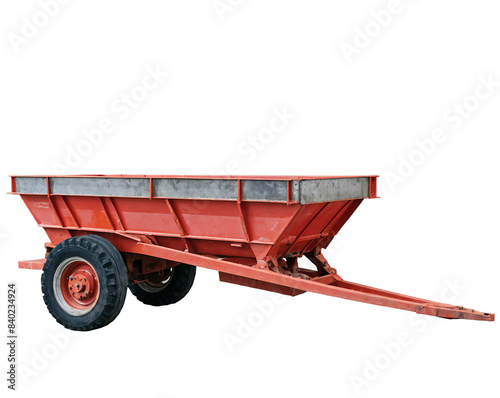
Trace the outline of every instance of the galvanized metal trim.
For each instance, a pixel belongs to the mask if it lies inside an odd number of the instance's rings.
[[[128,197],[149,197],[149,178],[118,178],[94,177],[90,178],[86,177],[50,177],[50,188],[52,194],[65,195],[90,196]]]
[[[300,181],[296,180],[293,180],[291,186],[292,184],[292,192],[291,197],[292,201],[299,202],[300,200]]]
[[[171,178],[167,179],[153,179],[153,197],[169,198],[204,199],[237,200],[238,185],[237,180],[211,179],[186,179]]]
[[[214,200],[238,200],[238,179],[233,179],[153,178],[147,177],[76,177],[70,176],[62,177],[49,177],[51,194],[60,195],[118,197],[134,197],[149,198],[151,193],[155,198]],[[363,198],[369,197],[369,177],[348,177],[344,178],[291,180],[291,197],[288,198],[288,180],[246,179],[241,179],[241,201],[267,201],[287,203],[289,199],[302,204],[316,203]],[[47,194],[46,177],[15,177],[16,190],[18,193]]]
[[[364,198],[369,197],[369,178],[361,177],[357,178],[328,179],[306,180],[302,180],[300,188],[300,204],[327,202],[351,199]]]
[[[47,188],[46,177],[15,177],[15,183],[16,193],[21,193],[42,194],[47,194]]]
[[[288,184],[286,180],[242,180],[242,200],[251,201],[270,201],[287,202],[287,194]]]

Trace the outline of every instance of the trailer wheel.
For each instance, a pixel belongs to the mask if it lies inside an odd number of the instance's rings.
[[[169,272],[162,276],[135,284],[128,286],[131,292],[138,300],[147,305],[158,306],[173,304],[179,301],[187,295],[193,284],[196,272],[196,267],[188,264],[180,264],[169,269]]]
[[[107,325],[116,318],[123,306],[127,291],[128,279],[126,267],[119,252],[107,239],[94,235],[86,235],[67,239],[56,246],[48,255],[43,270],[41,281],[43,297],[49,311],[56,321],[69,329],[81,331],[93,330]]]

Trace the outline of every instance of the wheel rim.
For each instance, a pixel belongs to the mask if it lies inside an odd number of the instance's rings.
[[[54,291],[57,302],[64,311],[74,316],[82,316],[90,312],[96,306],[100,292],[100,288],[99,279],[96,271],[90,263],[81,257],[72,257],[61,262],[56,271],[54,277]]]
[[[174,268],[170,268],[168,274],[162,276],[157,278],[146,281],[139,282],[137,285],[143,290],[149,293],[157,293],[165,289],[169,284],[171,282],[174,271]]]

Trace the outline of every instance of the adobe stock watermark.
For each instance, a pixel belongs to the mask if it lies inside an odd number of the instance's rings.
[[[375,39],[386,29],[390,26],[394,19],[394,17],[402,13],[404,9],[404,3],[399,0],[390,0],[387,4],[385,8],[377,11],[373,10],[370,13],[370,18],[362,27],[358,26],[355,27],[353,36],[350,42],[342,41],[339,45],[342,52],[348,64],[352,62],[353,56],[358,56],[365,49],[370,46]],[[407,2],[412,0],[406,0]]]
[[[450,136],[451,131],[459,129],[467,119],[469,119],[480,107],[482,103],[492,97],[500,86],[500,81],[496,81],[491,74],[486,77],[480,75],[477,79],[478,83],[471,94],[459,101],[454,103],[445,110],[442,115],[443,126],[440,126],[433,129],[427,138],[414,140],[415,146],[413,150],[405,156],[397,156],[398,164],[395,170],[389,170],[383,173],[382,176],[392,191],[395,191],[397,186],[403,183],[414,174],[418,167],[422,166],[432,155],[436,153],[438,146],[445,142]]]
[[[233,13],[243,2],[243,0],[214,0],[212,3],[212,7],[218,16],[220,21],[225,21],[228,16],[233,14]]]
[[[57,359],[63,351],[69,347],[71,339],[77,332],[64,329],[63,330],[55,333],[51,332],[47,335],[49,341],[44,344],[39,350],[35,348],[31,350],[31,358],[27,363],[22,361],[19,365],[19,374],[21,382],[25,385],[27,385],[35,379],[47,369],[53,361]]]
[[[272,116],[268,121],[266,126],[260,129],[255,133],[248,136],[237,146],[236,151],[239,157],[228,160],[223,168],[213,173],[220,175],[229,175],[242,174],[246,165],[254,161],[258,156],[262,152],[279,136],[283,135],[292,122],[297,118],[297,115],[289,110],[287,106],[274,107],[271,112]]]
[[[7,37],[12,48],[15,53],[19,53],[21,47],[26,46],[32,40],[38,36],[60,12],[62,7],[70,2],[70,0],[38,0],[38,10],[34,11],[30,16],[21,17],[20,26],[16,32],[12,31],[7,34]]]
[[[240,346],[252,336],[254,335],[255,331],[263,326],[268,318],[269,318],[275,313],[276,307],[284,304],[290,297],[273,292],[269,294],[268,298],[258,301],[256,299],[253,303],[254,309],[244,316],[238,316],[236,319],[236,324],[234,332],[224,332],[222,336],[228,350],[231,354],[235,352],[236,347]]]
[[[436,317],[413,313],[409,317],[407,326],[396,334],[392,339],[380,343],[378,353],[364,359],[361,368],[354,372],[349,377],[349,381],[356,395],[360,396],[371,386],[392,366],[403,356],[405,351],[421,339],[422,334],[428,330],[430,325],[440,319]],[[444,285],[439,296],[441,301],[455,305],[457,300],[467,288],[457,277],[452,280],[444,280]]]
[[[169,73],[162,69],[161,65],[157,65],[153,67],[149,66],[145,67],[146,73],[139,83],[133,86],[110,103],[110,115],[95,123],[95,127],[81,130],[81,138],[74,146],[66,145],[66,155],[62,161],[53,161],[51,164],[53,171],[58,174],[69,174],[84,161],[84,159],[90,156],[96,147],[102,144],[105,138],[115,131],[119,122],[125,120],[146,101],[152,91],[158,89]]]

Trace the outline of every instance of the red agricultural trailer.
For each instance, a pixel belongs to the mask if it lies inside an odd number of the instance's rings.
[[[79,176],[12,176],[12,193],[20,195],[40,227],[44,228],[50,240],[46,245],[47,258],[30,261],[20,261],[18,267],[43,270],[41,281],[44,300],[51,314],[65,327],[74,330],[92,330],[109,324],[120,313],[128,289],[145,304],[160,306],[175,303],[187,294],[193,283],[197,266],[219,271],[221,281],[257,288],[294,296],[306,291],[439,317],[494,321],[493,314],[408,296],[354,283],[343,280],[329,264],[322,253],[363,200],[376,197],[376,176],[329,177],[195,176],[83,175]],[[298,261],[302,256],[308,258],[314,267],[300,267]]]

